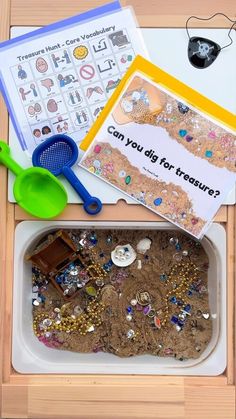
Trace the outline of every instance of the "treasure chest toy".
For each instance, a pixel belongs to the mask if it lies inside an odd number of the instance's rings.
[[[98,275],[98,269],[94,261],[92,261],[87,253],[82,254],[80,248],[78,251],[77,247],[67,232],[60,230],[58,232],[49,235],[46,240],[41,243],[32,254],[27,255],[26,259],[31,261],[33,265],[40,269],[43,274],[45,274],[61,295],[62,294],[66,299],[74,298],[81,288],[82,288],[92,279],[97,279]]]

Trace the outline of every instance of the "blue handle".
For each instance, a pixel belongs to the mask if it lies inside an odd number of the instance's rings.
[[[78,194],[84,203],[83,207],[86,212],[91,215],[94,215],[100,212],[102,208],[102,202],[96,197],[92,197],[85,187],[83,185],[78,178],[71,169],[71,168],[66,166],[62,168],[62,172],[66,178]]]

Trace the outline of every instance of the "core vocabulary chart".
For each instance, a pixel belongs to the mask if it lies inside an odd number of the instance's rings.
[[[81,19],[80,15],[38,30],[25,35],[0,44],[0,86],[22,149],[30,156],[37,145],[52,135],[60,133],[68,134],[78,143],[82,141],[93,122],[98,116],[121,79],[137,54],[147,56],[143,41],[135,20],[132,9],[128,7],[123,9],[115,7],[107,13],[104,6],[94,10],[92,19]]]

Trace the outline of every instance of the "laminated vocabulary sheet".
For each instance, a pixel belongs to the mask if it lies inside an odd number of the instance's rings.
[[[117,1],[85,13],[48,26],[5,42],[0,44],[0,87],[5,100],[22,149],[30,156],[37,145],[53,134],[64,133],[69,135],[78,143],[83,140],[90,127],[105,105],[108,99],[118,85],[122,77],[137,54],[146,55],[145,48],[131,9],[127,8],[122,9]]]

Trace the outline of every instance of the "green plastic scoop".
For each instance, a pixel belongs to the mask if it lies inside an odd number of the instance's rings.
[[[0,140],[0,164],[4,165],[16,175],[16,178],[13,189],[14,196],[18,204],[26,211],[35,217],[44,218],[51,218],[55,217],[61,213],[67,204],[67,194],[65,188],[58,179],[47,170],[42,168],[34,167],[23,169],[10,156],[10,147],[5,143]]]

